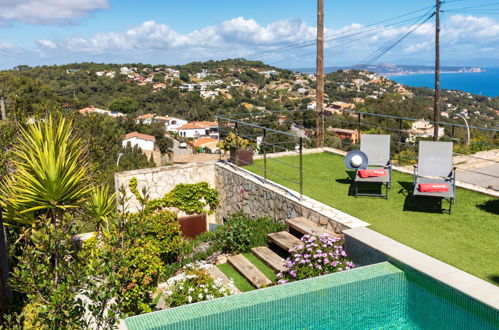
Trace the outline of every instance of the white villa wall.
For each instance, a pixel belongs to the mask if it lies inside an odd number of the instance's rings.
[[[128,207],[128,211],[136,211],[139,205],[135,197],[130,191],[128,186],[131,179],[135,177],[138,182],[138,190],[141,191],[144,186],[147,190],[151,199],[159,198],[163,196],[177,185],[181,183],[188,184],[203,182],[208,182],[211,187],[215,187],[215,179],[214,162],[209,162],[205,163],[195,163],[142,169],[115,173],[115,187],[118,192],[121,186],[125,187],[126,193],[126,197],[129,198]]]
[[[168,131],[172,131],[176,130],[180,127],[188,123],[188,121],[186,120],[176,118],[172,118],[172,119],[166,122],[165,125],[165,129]]]
[[[126,147],[128,143],[130,143],[132,147],[136,145],[143,150],[152,151],[154,151],[154,145],[155,145],[154,141],[152,141],[141,139],[135,137],[131,137],[133,138],[126,139],[122,141],[122,147]]]
[[[198,129],[180,129],[178,130],[181,137],[182,136],[188,138],[193,138],[201,136],[205,136],[207,135],[206,133],[207,129],[205,128],[200,128]]]

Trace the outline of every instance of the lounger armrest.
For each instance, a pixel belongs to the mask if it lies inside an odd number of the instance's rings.
[[[414,166],[413,164],[413,183],[415,184],[417,178],[417,174],[418,166],[416,163]]]
[[[453,184],[455,185],[456,177],[456,172],[457,168],[455,167],[453,167],[450,174],[450,178]]]

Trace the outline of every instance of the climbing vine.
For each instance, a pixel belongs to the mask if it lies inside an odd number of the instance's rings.
[[[214,189],[209,187],[207,181],[194,184],[179,184],[161,198],[152,200],[147,203],[146,211],[149,212],[165,208],[175,208],[188,214],[194,214],[205,213],[210,214],[214,212],[219,203],[218,196],[218,192]]]

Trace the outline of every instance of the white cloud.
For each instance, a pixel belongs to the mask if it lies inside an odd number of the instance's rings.
[[[185,33],[179,33],[168,26],[154,21],[147,21],[126,31],[119,32],[99,33],[89,37],[79,36],[64,40],[38,40],[38,53],[46,57],[52,55],[55,59],[62,54],[77,54],[84,60],[92,56],[104,56],[146,61],[157,60],[167,57],[172,63],[233,57],[246,57],[257,52],[309,41],[313,45],[317,28],[307,25],[302,19],[290,19],[277,21],[267,25],[261,25],[253,19],[238,17],[211,26]],[[499,23],[492,18],[455,15],[445,21],[442,27],[442,51],[445,58],[475,58],[479,49],[486,49],[490,54],[499,51]],[[335,64],[339,61],[352,64],[361,60],[389,42],[411,30],[414,26],[395,27],[391,26],[379,26],[366,28],[362,25],[356,23],[337,29],[325,29],[326,55],[331,54]],[[422,25],[408,37],[379,60],[383,61],[407,55],[422,59],[431,59],[434,42],[434,24],[429,22]],[[309,61],[314,59],[314,48],[289,47],[283,52],[258,59],[269,62],[291,59],[296,62],[307,57]],[[358,34],[367,29],[368,33]],[[339,36],[344,38],[331,39]]]
[[[19,21],[32,24],[54,25],[70,23],[76,19],[86,16],[95,11],[101,9],[106,9],[110,7],[108,0],[2,0],[0,3],[0,26],[4,26],[13,21]]]
[[[499,40],[499,22],[489,17],[482,17],[455,15],[449,19],[448,23],[444,24],[444,30],[442,34],[442,38],[451,44],[455,44],[465,42],[472,42],[482,44],[486,44],[497,43]]]
[[[0,40],[0,55],[8,57],[16,57],[22,55],[24,51],[14,44],[12,43]]]
[[[42,47],[50,49],[56,49],[57,47],[57,46],[54,41],[48,40],[38,40],[37,43],[40,47]]]

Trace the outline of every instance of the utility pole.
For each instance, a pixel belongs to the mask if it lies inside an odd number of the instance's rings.
[[[435,15],[436,19],[435,30],[435,85],[434,108],[434,142],[439,140],[438,132],[439,132],[440,112],[439,102],[440,94],[440,4],[440,0],[436,0],[436,11]]]
[[[316,112],[317,110],[316,133],[317,138],[316,147],[324,147],[324,114],[323,110],[324,106],[324,0],[318,0],[317,11],[317,47],[316,70]]]
[[[3,91],[0,90],[0,119],[2,120],[6,120],[7,118],[5,104],[4,96],[3,95]]]

